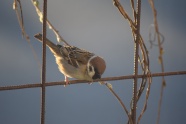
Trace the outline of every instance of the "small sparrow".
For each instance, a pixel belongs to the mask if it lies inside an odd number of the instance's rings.
[[[75,78],[81,80],[92,81],[95,79],[100,79],[106,68],[106,64],[103,58],[102,58],[98,56],[93,53],[87,51],[76,47],[75,46],[65,45],[56,45],[48,39],[46,37],[46,44],[54,55],[56,59],[56,62],[60,71],[60,72],[64,74],[65,78],[66,85],[68,85],[69,81],[68,82],[68,77]],[[42,41],[42,34],[36,34],[34,37],[40,41],[41,43]]]

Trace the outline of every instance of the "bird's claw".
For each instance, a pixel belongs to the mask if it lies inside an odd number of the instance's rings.
[[[70,84],[70,83],[67,76],[65,76],[65,83],[64,87],[67,87],[65,86]]]

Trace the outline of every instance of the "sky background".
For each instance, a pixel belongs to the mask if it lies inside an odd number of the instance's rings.
[[[103,57],[108,67],[102,77],[128,75],[133,74],[133,56],[134,46],[130,28],[127,21],[123,19],[115,6],[114,7],[111,0],[48,0],[48,18],[64,38],[70,44],[93,52]],[[63,86],[54,86],[46,88],[46,115],[45,124],[122,124],[127,122],[127,116],[118,102],[106,87],[94,82],[92,85],[84,84],[71,85],[64,88]],[[41,79],[41,73],[40,68],[28,43],[21,35],[21,31],[17,19],[15,12],[12,8],[13,0],[0,0],[0,86],[17,85],[33,83],[39,83]],[[165,36],[165,41],[163,45],[164,51],[164,61],[165,71],[186,71],[186,52],[185,47],[186,31],[185,0],[173,1],[175,0],[156,0],[155,4],[158,14],[159,31]],[[40,118],[41,92],[40,88],[35,88],[31,89],[26,89],[6,91],[0,91],[0,124],[40,124]],[[160,122],[160,124],[180,124],[186,123],[185,115],[186,107],[186,100],[185,96],[186,92],[186,75],[178,76],[165,77],[167,85],[164,91]],[[42,31],[42,26],[38,19],[36,12],[30,0],[22,0],[22,6],[24,19],[25,29],[30,38],[30,42],[39,58],[39,62],[41,62],[42,44],[33,38],[34,34]],[[150,63],[150,68],[152,73],[161,72],[160,66],[158,62],[158,47],[150,48],[150,44],[148,40],[149,27],[153,22],[153,18],[151,9],[148,0],[142,1],[141,24],[141,33],[149,51]],[[161,83],[161,77],[157,78],[153,78],[147,109],[141,121],[141,124],[155,124],[157,119],[158,105]],[[113,88],[123,101],[129,110],[132,94],[132,84],[133,80],[109,81],[113,86]],[[47,82],[56,81],[64,81],[64,76],[58,70],[55,59],[47,47],[47,57],[46,78]],[[132,14],[129,1],[125,0],[120,1],[131,17]],[[137,114],[139,115],[145,99],[144,93],[138,104]],[[56,39],[52,31],[48,30],[47,37],[57,44]],[[42,1],[39,5],[42,6]]]

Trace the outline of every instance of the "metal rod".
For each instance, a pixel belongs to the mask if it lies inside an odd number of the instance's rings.
[[[33,84],[26,84],[22,85],[6,86],[2,86],[0,87],[0,91],[11,90],[20,89],[31,88],[35,88],[40,87],[43,85],[40,83],[37,83]],[[186,71],[174,71],[176,72],[171,72],[157,73],[153,73],[150,75],[137,75],[137,78],[152,77],[168,76],[181,75],[186,75]],[[113,77],[108,77],[102,78],[98,80],[95,80],[91,83],[95,82],[104,81],[112,81],[121,80],[134,79],[135,75],[129,75],[125,76],[121,76]],[[58,81],[60,82],[49,82],[45,83],[45,86],[52,86],[61,85],[65,85],[66,82],[62,81]],[[75,84],[85,83],[89,83],[91,82],[80,80],[73,80],[69,81],[70,85]]]
[[[43,3],[43,31],[42,29],[43,33],[43,37],[42,40],[43,38],[42,51],[42,78],[41,83],[42,81],[41,85],[42,83],[41,88],[41,98],[42,96],[41,101],[41,121],[40,119],[41,123],[40,121],[41,124],[45,124],[45,95],[46,91],[45,90],[46,74],[46,27],[47,11],[47,0],[44,0]]]
[[[134,60],[134,76],[135,74],[133,85],[133,94],[132,109],[131,114],[132,116],[133,124],[136,124],[136,114],[137,98],[137,86],[138,76],[137,78],[138,72],[138,66],[139,46],[140,34],[139,36],[140,30],[140,20],[141,4],[141,0],[138,0],[137,3],[137,17],[135,21],[136,23],[136,30],[137,28],[136,32],[135,41],[135,45]]]

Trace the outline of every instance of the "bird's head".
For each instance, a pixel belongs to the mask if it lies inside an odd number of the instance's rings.
[[[102,58],[98,56],[94,56],[90,58],[87,65],[87,70],[88,74],[93,80],[96,79],[100,79],[102,74],[103,74],[106,68],[106,64],[103,58]]]

